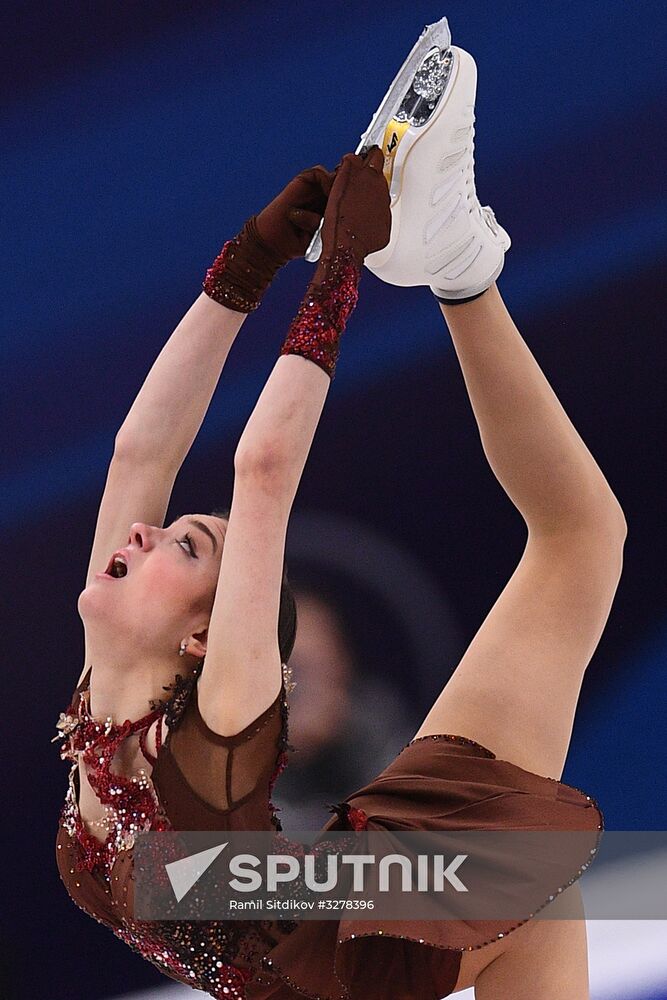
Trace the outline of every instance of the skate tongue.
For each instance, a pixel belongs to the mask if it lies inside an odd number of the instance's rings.
[[[481,209],[486,222],[489,227],[494,234],[494,235],[498,235],[499,229],[494,212],[490,206],[483,206]]]

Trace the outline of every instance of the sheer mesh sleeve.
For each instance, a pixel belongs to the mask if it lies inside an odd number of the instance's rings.
[[[78,703],[80,694],[89,688],[92,669],[92,666],[89,666],[80,681],[75,688],[66,710],[75,709]]]
[[[176,727],[169,730],[165,745],[192,790],[209,805],[221,811],[233,809],[247,799],[262,781],[267,783],[275,767],[284,725],[283,700],[285,685],[284,676],[280,691],[273,703],[249,725],[233,736],[222,736],[211,730],[204,721],[199,710],[198,685],[193,689],[186,708]]]

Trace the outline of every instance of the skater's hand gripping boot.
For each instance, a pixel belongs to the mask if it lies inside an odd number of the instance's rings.
[[[203,286],[209,297],[235,311],[248,313],[255,310],[278,270],[291,260],[304,255],[313,236],[320,224],[335,175],[320,164],[301,172],[257,215],[253,215],[235,238],[226,242],[207,274]]]
[[[349,250],[360,268],[367,255],[386,246],[391,236],[391,221],[389,188],[383,174],[384,157],[379,147],[375,144],[363,155],[349,153],[345,154],[335,169],[335,180],[330,192],[325,214],[322,235],[322,253],[319,263],[323,264],[323,259]],[[317,267],[316,276],[327,269]]]
[[[384,156],[378,146],[372,146],[364,156],[347,153],[339,163],[327,203],[322,230],[322,251],[317,267],[281,350],[281,354],[299,354],[317,364],[333,379],[339,352],[339,341],[349,316],[356,305],[363,261],[368,254],[387,245],[391,231],[390,195],[383,171]]]

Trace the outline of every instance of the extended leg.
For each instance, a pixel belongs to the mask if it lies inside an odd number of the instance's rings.
[[[619,524],[622,520],[619,507],[604,476],[567,415],[509,314],[495,283],[478,299],[465,305],[440,306],[451,335],[469,395],[486,456],[498,480],[521,513],[533,535],[559,533],[590,525],[594,516],[616,514]]]
[[[489,747],[497,756],[544,775],[560,778],[568,748],[575,709],[583,676],[607,620],[621,570],[625,523],[620,507],[602,473],[570,421],[508,313],[495,284],[483,296],[467,304],[440,307],[449,327],[478,425],[483,448],[496,477],[526,521],[528,538],[523,558],[416,735],[446,732],[468,736]]]

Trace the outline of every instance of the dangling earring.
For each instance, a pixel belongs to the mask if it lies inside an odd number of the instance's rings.
[[[187,645],[187,639],[186,641],[185,639],[181,641],[179,651],[179,655],[182,656],[185,654]]]

